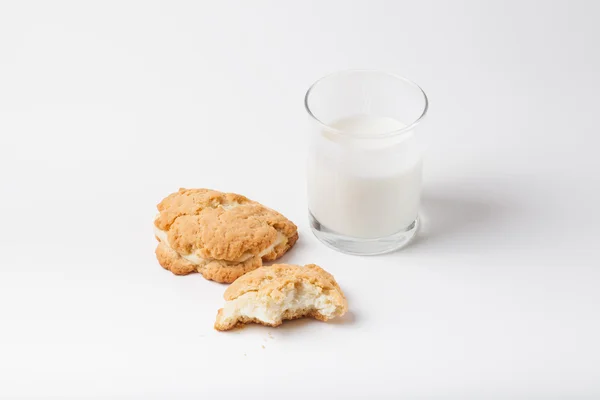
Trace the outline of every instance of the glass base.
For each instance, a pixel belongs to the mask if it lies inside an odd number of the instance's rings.
[[[309,222],[314,235],[323,243],[329,247],[340,252],[353,255],[376,255],[389,253],[404,247],[414,238],[419,228],[419,218],[415,219],[406,229],[386,237],[371,239],[358,238],[346,236],[335,232],[322,225],[309,210]]]

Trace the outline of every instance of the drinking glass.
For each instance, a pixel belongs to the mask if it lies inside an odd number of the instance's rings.
[[[387,253],[405,246],[416,234],[419,224],[418,215],[421,191],[424,142],[417,129],[427,113],[428,101],[426,94],[417,84],[403,77],[390,73],[367,70],[348,70],[331,74],[316,81],[308,90],[305,97],[305,106],[311,120],[311,134],[308,160],[307,183],[310,226],[317,238],[330,247],[345,253],[367,255]]]

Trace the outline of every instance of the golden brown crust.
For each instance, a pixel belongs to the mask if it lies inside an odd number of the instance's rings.
[[[186,275],[197,271],[195,265],[186,260],[181,257],[174,251],[166,246],[162,243],[159,243],[156,248],[155,253],[160,265],[164,268],[170,271],[176,275]]]
[[[283,264],[276,264],[272,266],[264,266],[242,276],[226,289],[224,296],[225,301],[233,301],[243,295],[255,291],[256,296],[252,293],[253,308],[261,307],[267,304],[283,304],[289,301],[288,295],[291,289],[296,288],[300,284],[309,284],[317,288],[316,292],[326,295],[335,309],[333,315],[324,315],[317,309],[311,307],[298,309],[284,309],[280,317],[272,322],[268,322],[242,315],[238,315],[234,318],[229,317],[224,314],[224,308],[218,311],[214,329],[222,331],[228,330],[249,323],[255,323],[275,327],[281,325],[283,320],[311,317],[322,321],[326,321],[334,316],[341,316],[347,311],[348,305],[344,294],[332,275],[317,265],[310,264],[303,267],[295,265]]]
[[[258,204],[247,204],[232,209],[218,208],[207,208],[202,210],[199,215],[183,215],[175,220],[168,231],[169,242],[174,250],[183,254],[189,254],[197,250],[201,257],[232,261],[236,261],[249,254],[257,254],[269,247],[277,239],[277,230],[265,222],[267,216],[264,207]]]
[[[250,202],[250,200],[240,195],[229,193],[224,193],[208,189],[189,189],[181,188],[179,191],[171,194],[161,201],[156,207],[159,211],[159,215],[154,224],[161,230],[168,230],[171,224],[179,217],[183,215],[196,215],[205,208],[215,208],[221,205],[227,205],[235,203],[244,204]]]
[[[293,223],[277,212],[237,194],[220,192],[207,189],[182,189],[168,196],[157,205],[159,212],[154,222],[156,228],[164,233],[164,239],[157,238],[169,250],[173,251],[177,257],[163,249],[156,248],[157,257],[162,266],[176,274],[186,274],[196,271],[201,272],[205,278],[225,282],[231,282],[241,275],[240,271],[248,272],[261,266],[263,260],[269,261],[279,258],[293,246],[298,237],[297,228]],[[270,251],[270,247],[283,237],[285,240]],[[201,266],[188,255],[194,256],[196,260],[202,259]]]
[[[253,257],[245,261],[231,264],[220,260],[216,260],[212,261],[202,268],[197,270],[203,275],[204,278],[222,283],[231,283],[246,273],[247,273],[258,268],[262,265],[262,261],[260,257]]]
[[[191,263],[183,258],[179,254],[162,243],[159,243],[155,252],[160,265],[164,268],[171,271],[174,275],[186,275],[195,272],[202,274],[204,278],[221,283],[230,283],[246,273],[259,268],[262,264],[260,257],[252,257],[245,261],[237,263],[230,263],[220,260],[216,260],[210,261],[203,265],[196,265]]]
[[[283,264],[273,264],[275,265],[263,267],[243,276],[227,288],[224,294],[224,299],[228,301],[236,298],[248,292],[254,291],[271,296],[282,288],[289,284],[294,284],[300,281],[304,281],[319,287],[325,292],[332,291],[338,293],[343,297],[343,293],[332,275],[320,267],[314,264],[309,264],[303,267],[297,265]]]

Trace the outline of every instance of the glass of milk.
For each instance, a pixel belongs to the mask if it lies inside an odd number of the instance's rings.
[[[346,70],[323,77],[311,86],[305,95],[305,106],[312,122],[307,178],[309,217],[313,232],[322,242],[335,249],[349,254],[370,255],[387,253],[405,246],[416,234],[419,223],[418,216],[422,177],[423,140],[417,129],[427,112],[428,101],[425,93],[417,84],[403,77],[389,73],[367,70]]]

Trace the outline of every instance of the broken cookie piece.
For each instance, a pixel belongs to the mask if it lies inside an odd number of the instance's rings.
[[[154,232],[159,243],[156,249],[156,256],[161,266],[177,275],[183,275],[198,271],[207,279],[229,284],[244,274],[262,266],[263,260],[268,261],[277,259],[287,252],[295,243],[298,238],[297,227],[281,214],[243,196],[231,193],[224,193],[208,189],[181,189],[160,202],[157,207],[159,212],[154,221]]]
[[[275,327],[281,324],[283,320],[310,317],[324,321],[343,315],[348,310],[347,302],[343,293],[333,276],[318,266],[313,264],[302,266],[283,264],[277,264],[272,266],[265,266],[248,273],[239,278],[225,291],[224,297],[226,301],[224,308],[219,309],[214,327],[218,330],[223,331],[231,329],[238,325],[254,323]]]

